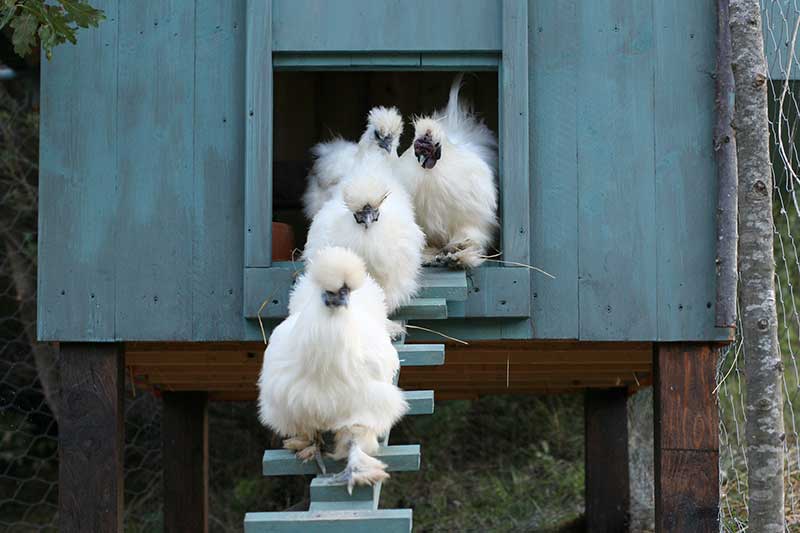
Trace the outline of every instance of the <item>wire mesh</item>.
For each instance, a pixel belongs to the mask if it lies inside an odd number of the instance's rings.
[[[784,368],[783,376],[785,428],[784,453],[785,488],[785,515],[787,531],[800,531],[800,447],[798,435],[800,405],[796,406],[800,389],[800,373],[798,369],[798,336],[800,332],[799,295],[795,295],[795,286],[800,287],[800,258],[796,237],[800,232],[800,204],[797,188],[800,184],[798,144],[797,138],[800,114],[800,80],[800,60],[796,53],[800,23],[800,4],[795,0],[761,0],[765,48],[770,80],[768,86],[771,167],[774,189],[773,196],[775,284],[781,356]],[[720,420],[720,518],[723,531],[739,532],[748,531],[748,494],[745,425],[747,414],[744,401],[745,397],[744,363],[747,356],[742,339],[742,328],[738,327],[738,336],[735,343],[722,353],[718,372]]]

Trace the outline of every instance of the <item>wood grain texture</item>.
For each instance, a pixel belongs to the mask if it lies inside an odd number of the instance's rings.
[[[577,72],[577,116],[581,119],[577,138],[579,236],[580,338],[595,340],[635,340],[654,339],[657,334],[656,268],[654,155],[653,138],[654,119],[653,98],[653,4],[649,2],[630,2],[626,0],[601,0],[580,3],[578,30],[581,51]]]
[[[244,193],[244,167],[243,150],[246,118],[242,110],[245,106],[243,86],[245,67],[246,8],[244,0],[217,2],[213,0],[197,0],[196,33],[194,135],[194,182],[193,187],[194,217],[192,240],[192,337],[197,340],[242,338],[244,329],[242,319],[235,320],[241,313],[243,297],[243,279],[242,275],[244,238],[242,229]],[[220,65],[224,65],[224,72],[220,72]]]
[[[716,168],[714,158],[714,106],[715,88],[713,76],[716,53],[715,38],[716,16],[715,1],[704,0],[693,4],[692,10],[683,2],[654,2],[655,73],[654,83],[655,157],[655,201],[657,257],[657,295],[658,339],[664,341],[701,339],[715,328],[716,283],[715,279],[716,231]]]
[[[657,344],[655,348],[654,417],[656,530],[660,532],[718,532],[719,478],[719,446],[717,409],[714,393],[717,351],[707,344]]]
[[[587,531],[593,533],[606,533],[627,531],[629,522],[629,487],[627,396],[629,391],[625,388],[601,390],[587,390],[584,397],[585,412],[585,491]]]
[[[208,415],[207,411],[208,397],[206,392],[165,392],[163,396],[162,431],[162,453],[164,469],[164,531],[168,533],[193,532],[203,533],[208,531]]]
[[[530,223],[529,184],[529,120],[528,91],[529,85],[528,66],[528,2],[519,0],[502,0],[502,36],[503,49],[499,80],[501,91],[500,103],[501,113],[499,142],[500,158],[500,215],[503,227],[501,243],[502,259],[528,264],[530,257],[529,248],[530,244],[529,227]]]
[[[707,451],[681,450],[662,450],[656,458],[656,531],[660,533],[715,533],[719,531],[719,473],[718,466],[719,458],[717,453]]]
[[[116,240],[105,252],[114,256],[116,261],[116,336],[127,339],[157,338],[192,339],[192,247],[194,196],[194,115],[195,3],[175,1],[120,4],[118,117],[119,139],[118,163],[120,204],[116,214]],[[158,61],[142,61],[146,57],[158,57]]]
[[[717,231],[716,262],[717,268],[715,314],[715,326],[720,327],[735,327],[737,314],[737,286],[738,280],[737,247],[738,241],[737,224],[738,202],[737,166],[735,134],[733,130],[735,84],[732,68],[732,49],[729,20],[729,0],[717,0],[717,29],[716,46],[714,146],[717,176]]]
[[[116,277],[114,256],[116,211],[120,201],[116,156],[118,149],[117,84],[119,23],[117,0],[101,0],[94,6],[106,13],[107,19],[97,28],[82,35],[77,45],[64,47],[49,61],[42,59],[39,182],[38,282],[38,338],[43,339],[78,340],[111,340],[115,338]]]
[[[717,450],[719,446],[718,431],[718,411],[714,391],[716,384],[715,380],[718,351],[709,345],[669,343],[657,345],[654,365],[656,372],[656,401],[658,401],[656,423],[656,438],[663,449]]]
[[[529,0],[530,50],[529,54],[530,162],[530,248],[531,264],[555,275],[555,280],[536,273],[531,275],[531,309],[534,334],[537,338],[579,338],[578,263],[578,222],[577,103],[577,65],[580,54],[580,38],[565,39],[564,35],[578,35],[577,1],[573,0]]]
[[[433,3],[422,0],[386,0],[378,3],[368,0],[339,0],[333,3],[322,0],[274,0],[274,30],[272,46],[275,51],[311,52],[372,51],[445,51],[456,50],[479,51],[499,51],[501,47],[501,5],[497,0],[471,0],[467,5],[457,0],[441,0]],[[443,24],[442,21],[451,19],[454,13],[458,13],[458,24]],[[345,31],[331,31],[331,28],[346,29]]]
[[[62,343],[60,347],[61,409],[59,420],[59,531],[64,533],[103,532],[122,532],[123,528],[124,390],[124,359],[121,344]]]
[[[245,156],[245,267],[268,267],[271,263],[271,230],[273,193],[272,188],[273,94],[272,45],[272,0],[247,0],[246,20],[247,24],[245,82],[246,105]]]
[[[378,531],[385,533],[410,533],[412,526],[412,511],[408,509],[388,510],[379,510],[330,511],[323,513],[311,511],[301,512],[247,513],[244,520],[244,533],[293,533],[300,530],[306,533],[331,533],[345,531],[349,533],[372,533]]]

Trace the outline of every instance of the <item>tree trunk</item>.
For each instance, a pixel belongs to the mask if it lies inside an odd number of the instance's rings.
[[[783,444],[784,439],[783,402],[781,383],[782,366],[779,351],[774,280],[772,199],[773,184],[770,169],[767,94],[767,70],[763,47],[759,0],[730,0],[730,19],[735,85],[735,123],[738,163],[738,227],[739,239],[738,258],[740,277],[739,294],[745,354],[746,400],[747,423],[746,430],[749,485],[749,531],[782,533],[784,529]]]

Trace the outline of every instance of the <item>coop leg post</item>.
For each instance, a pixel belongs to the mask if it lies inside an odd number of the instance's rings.
[[[59,428],[59,532],[66,533],[98,532],[102,533],[123,532],[123,496],[124,416],[123,406],[124,384],[124,356],[120,345],[93,343],[62,343],[60,347],[59,367],[61,380]]]
[[[696,533],[711,532],[716,533],[719,529],[718,507],[719,501],[719,466],[718,413],[714,394],[717,351],[710,344],[670,343],[656,345],[654,355],[654,415],[656,532],[675,533],[689,532]]]
[[[164,532],[171,533],[195,532],[202,533],[208,531],[208,418],[207,413],[208,397],[206,392],[165,392],[163,396],[162,443],[164,473]]]
[[[585,397],[585,489],[587,531],[591,533],[606,533],[627,531],[629,519],[629,477],[628,454],[627,403],[627,391],[624,387],[600,390],[586,390]]]

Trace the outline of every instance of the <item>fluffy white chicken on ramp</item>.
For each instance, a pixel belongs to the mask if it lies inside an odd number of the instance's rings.
[[[296,452],[301,460],[316,458],[321,464],[321,432],[335,431],[335,459],[348,458],[347,466],[339,476],[351,490],[354,484],[372,484],[387,478],[385,465],[370,455],[378,451],[378,436],[386,434],[409,408],[400,391],[393,383],[393,377],[399,368],[399,359],[386,328],[387,313],[382,290],[367,273],[363,261],[351,251],[338,247],[329,247],[321,250],[310,260],[305,274],[299,279],[290,301],[290,316],[273,331],[266,350],[259,380],[259,417],[263,423],[285,437],[284,446]]]
[[[425,262],[429,264],[445,264],[462,268],[471,268],[480,265],[493,241],[497,226],[497,139],[489,128],[458,100],[462,74],[455,79],[451,88],[447,107],[429,117],[415,119],[415,137],[412,145],[403,154],[397,163],[397,175],[412,195],[418,223],[426,235]]]
[[[360,167],[348,181],[342,185],[339,192],[321,208],[311,224],[304,250],[304,258],[311,258],[324,246],[341,246],[351,249],[365,261],[369,273],[379,284],[384,291],[389,313],[408,302],[417,290],[425,238],[415,220],[412,202],[407,192],[393,177],[390,166],[378,160]]]
[[[403,120],[396,107],[388,108],[380,106],[371,109],[367,117],[367,126],[357,144],[340,138],[327,142],[318,143],[311,150],[314,162],[307,178],[308,185],[303,197],[304,212],[311,221],[324,203],[332,197],[340,183],[344,182],[366,159],[375,158],[386,161],[394,161],[398,159],[397,150],[403,127]]]

